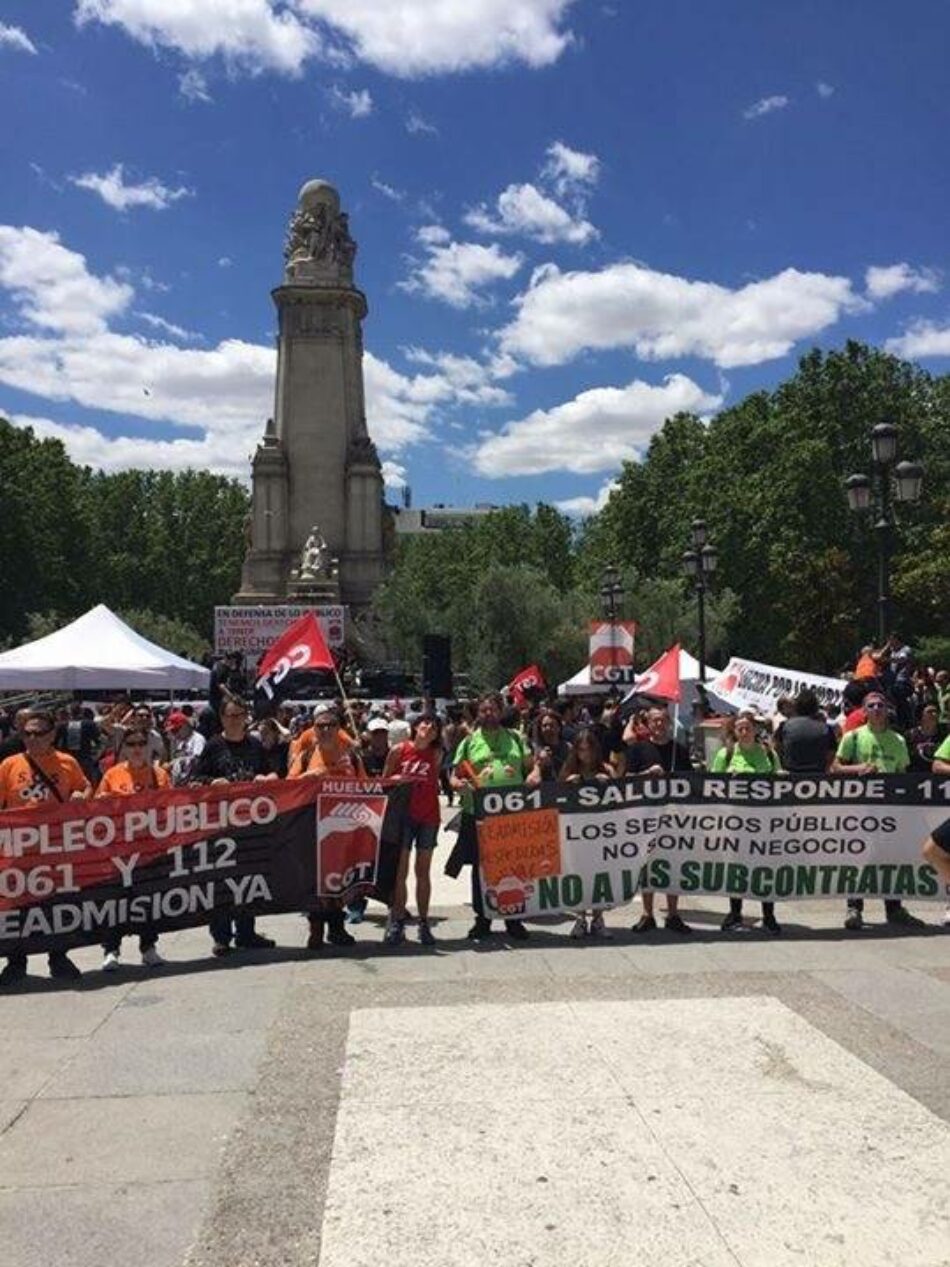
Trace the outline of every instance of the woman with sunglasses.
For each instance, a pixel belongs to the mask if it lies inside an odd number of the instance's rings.
[[[431,864],[440,826],[439,790],[442,749],[440,719],[434,713],[424,713],[412,725],[412,738],[390,750],[382,777],[397,777],[415,780],[411,789],[407,816],[404,823],[391,912],[384,940],[389,945],[399,945],[404,941],[407,916],[408,874],[412,849],[416,849],[415,866],[416,898],[418,914],[418,939],[423,946],[432,947],[436,943],[428,921],[431,892]]]
[[[727,719],[723,729],[725,744],[715,753],[711,767],[711,773],[727,773],[739,775],[774,775],[779,767],[772,750],[759,741],[756,732],[755,713],[743,711]],[[744,931],[746,927],[742,919],[743,902],[742,898],[729,898],[730,910],[721,924],[722,931]],[[773,901],[762,901],[762,928],[775,936],[782,932],[775,917]]]
[[[69,800],[87,799],[91,790],[90,785],[78,763],[73,757],[54,748],[55,722],[52,713],[41,710],[32,710],[25,715],[20,733],[24,746],[24,752],[11,755],[0,763],[0,810],[33,810]],[[62,980],[77,980],[82,972],[63,951],[49,952],[48,960],[50,977]],[[7,956],[7,963],[0,975],[0,987],[17,982],[26,975],[27,954],[13,952]]]
[[[596,780],[606,782],[614,776],[611,768],[605,760],[597,732],[591,727],[583,727],[577,734],[559,774],[559,781],[573,783]],[[606,929],[602,910],[591,911],[588,924],[588,912],[582,911],[578,914],[570,934],[571,939],[580,940],[587,936],[609,939],[611,935]]]
[[[151,759],[149,737],[146,726],[125,730],[121,738],[116,763],[105,772],[95,793],[95,797],[125,796],[168,788],[170,784],[169,774],[158,762]],[[161,966],[165,961],[157,950],[158,935],[150,925],[144,925],[139,934],[139,946],[142,964],[149,968]],[[121,934],[111,933],[102,943],[104,952],[103,971],[114,972],[120,967]]]

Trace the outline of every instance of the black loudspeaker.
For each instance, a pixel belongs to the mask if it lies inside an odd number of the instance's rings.
[[[434,697],[453,698],[453,683],[451,663],[451,640],[448,636],[436,635],[424,635],[423,640],[423,659],[422,678],[424,694]]]

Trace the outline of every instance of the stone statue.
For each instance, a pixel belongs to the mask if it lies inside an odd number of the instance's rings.
[[[352,268],[356,253],[356,244],[349,233],[348,216],[344,213],[335,213],[323,203],[312,206],[301,206],[294,212],[290,220],[284,248],[284,258],[289,263],[295,261],[331,262],[339,264],[345,269]]]
[[[303,547],[298,577],[302,580],[317,580],[329,574],[329,565],[330,561],[328,546],[318,526],[314,525]]]

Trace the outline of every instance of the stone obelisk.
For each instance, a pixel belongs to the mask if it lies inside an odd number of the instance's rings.
[[[378,455],[366,427],[362,364],[362,321],[367,312],[366,298],[353,282],[356,248],[335,187],[319,179],[302,186],[286,239],[284,282],[272,292],[279,323],[274,419],[270,420],[252,462],[252,510],[241,587],[234,601],[245,604],[275,604],[287,601],[345,602],[358,610],[366,608],[383,576],[385,564],[383,483]]]

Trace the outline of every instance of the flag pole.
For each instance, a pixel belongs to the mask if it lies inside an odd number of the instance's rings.
[[[334,659],[333,670],[334,677],[343,703],[345,713],[348,720],[351,733],[354,739],[359,743],[361,738],[355,720],[350,703]]]

